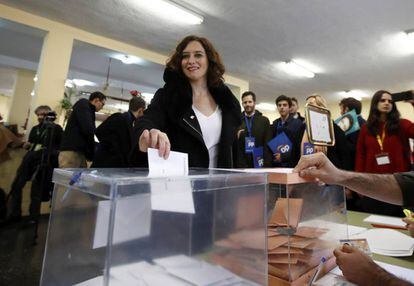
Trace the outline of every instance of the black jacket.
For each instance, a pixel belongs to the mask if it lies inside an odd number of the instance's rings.
[[[358,139],[360,131],[361,130],[359,130],[347,135],[346,137],[348,141],[349,145],[349,155],[351,159],[350,171],[355,169],[356,152]],[[362,127],[365,123],[366,125],[366,120],[361,117],[361,115],[358,115],[357,117],[360,127]]]
[[[209,168],[209,154],[204,142],[198,121],[192,109],[192,90],[188,80],[174,71],[167,68],[164,73],[164,79],[165,83],[164,87],[158,90],[144,114],[136,124],[133,137],[132,150],[133,153],[137,152],[137,148],[140,135],[146,129],[158,129],[167,134],[171,144],[171,150],[174,151],[184,152],[189,154],[189,167]],[[225,168],[229,168],[233,167],[233,150],[232,146],[236,138],[236,132],[240,124],[240,104],[227,86],[221,84],[217,87],[209,89],[215,101],[222,111],[222,125],[221,136],[218,151],[218,156],[217,167]]]
[[[57,124],[50,122],[42,123],[35,126],[31,129],[29,136],[28,141],[32,144],[29,150],[33,152],[38,144],[45,148],[49,148],[56,151],[59,149],[61,142],[63,130],[61,126]]]
[[[272,154],[270,149],[267,145],[267,141],[271,140],[271,136],[270,123],[268,118],[262,115],[261,111],[255,110],[253,118],[252,131],[252,135],[255,139],[255,147],[263,146],[264,152],[264,167],[271,167],[272,163]],[[241,168],[254,168],[253,155],[250,153],[245,153],[245,139],[248,135],[248,131],[246,126],[245,117],[245,113],[243,112],[241,117],[242,123],[239,129],[243,129],[238,140],[238,153],[236,157],[236,167]]]
[[[94,138],[95,124],[95,106],[90,103],[87,99],[81,99],[76,102],[74,106],[71,114],[62,137],[61,151],[74,151],[82,153],[85,155],[86,159],[91,161],[93,160],[95,144]]]
[[[135,117],[131,112],[126,112],[124,113],[115,113],[106,119],[102,124],[98,126],[95,133],[99,141],[99,145],[96,151],[92,167],[97,168],[124,168],[129,166],[129,154],[131,147],[131,136],[133,124]]]

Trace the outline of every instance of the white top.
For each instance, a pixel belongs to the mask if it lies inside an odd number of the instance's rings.
[[[218,148],[221,135],[222,123],[222,113],[221,109],[217,106],[216,110],[209,116],[207,116],[202,113],[193,105],[192,108],[196,116],[200,126],[202,133],[204,142],[209,153],[209,168],[213,168],[217,167],[218,152]]]

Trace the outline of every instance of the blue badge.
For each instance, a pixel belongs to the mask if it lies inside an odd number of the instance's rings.
[[[245,137],[245,153],[252,153],[254,148],[255,148],[255,137]]]
[[[253,152],[254,168],[262,168],[264,165],[264,158],[263,154],[264,154],[263,146],[259,147],[255,148],[254,147]]]
[[[304,142],[303,151],[303,155],[309,155],[315,153],[315,150],[314,145],[308,142]]]

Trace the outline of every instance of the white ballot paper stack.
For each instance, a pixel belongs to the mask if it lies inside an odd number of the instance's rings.
[[[396,217],[385,216],[377,215],[371,215],[362,220],[365,222],[371,223],[373,225],[381,227],[381,226],[394,228],[401,229],[407,229],[406,227],[406,223],[401,220],[403,219]]]
[[[393,256],[397,257],[402,256],[409,256],[413,255],[414,245],[414,239],[407,235],[395,230],[389,229],[383,229],[370,229],[366,231],[353,236],[351,238],[366,238],[368,242],[370,248],[373,253],[375,253],[387,256]]]

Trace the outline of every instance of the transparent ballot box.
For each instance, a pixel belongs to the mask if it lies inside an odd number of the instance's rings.
[[[340,245],[340,239],[347,239],[347,224],[344,188],[334,185],[328,185],[312,181],[307,181],[300,177],[290,169],[265,169],[268,174],[269,190],[269,196],[267,201],[268,219],[267,239],[268,249],[268,286],[297,285],[311,285],[309,281],[315,281],[336,266],[332,251]],[[314,277],[319,270],[318,276]]]
[[[126,169],[55,169],[53,179],[55,185],[41,281],[41,286],[74,285],[211,285],[264,285],[268,284],[267,267],[267,178],[266,174],[236,172],[216,170],[190,170],[189,176],[161,178],[149,177],[146,170]]]

